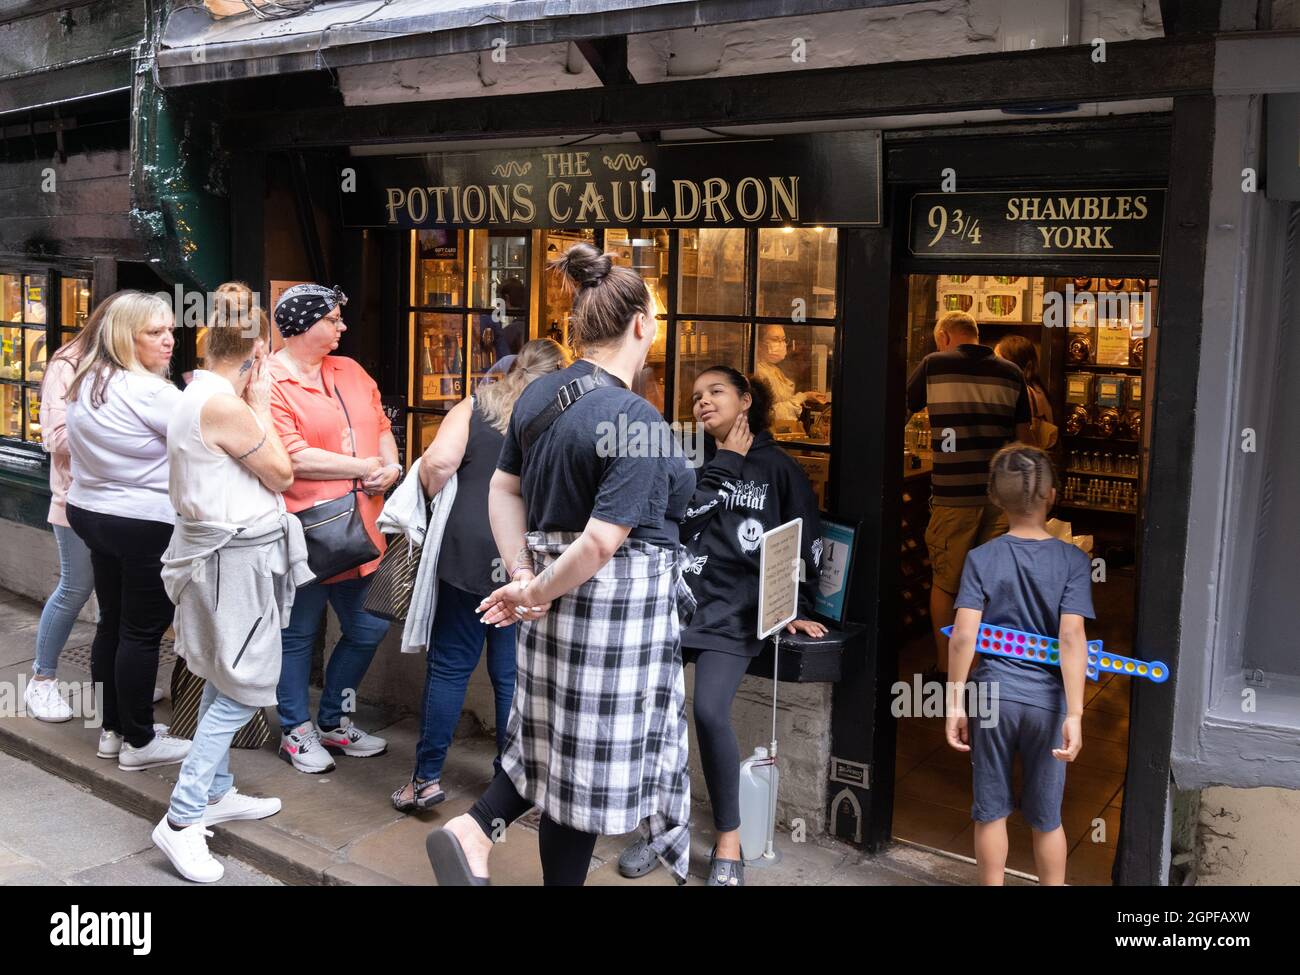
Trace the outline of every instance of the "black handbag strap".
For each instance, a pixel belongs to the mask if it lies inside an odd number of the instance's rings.
[[[355,434],[350,419],[350,415],[342,396],[341,396],[336,383],[333,388],[334,395],[336,396],[344,412],[348,426],[349,434],[349,442],[351,453],[354,458],[357,456],[355,448]],[[354,493],[360,490],[360,484],[359,479],[354,478],[352,490]]]
[[[599,366],[595,366],[592,373],[569,382],[560,387],[555,398],[536,416],[531,420],[521,435],[521,453],[526,454],[531,446],[555,421],[563,413],[581,398],[595,389],[603,387],[615,386],[626,388],[624,384]]]

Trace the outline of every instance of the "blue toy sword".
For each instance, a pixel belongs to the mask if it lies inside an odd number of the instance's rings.
[[[980,653],[1060,666],[1059,639],[983,623],[975,647]],[[1096,681],[1102,671],[1147,679],[1157,683],[1164,683],[1169,677],[1169,668],[1164,662],[1156,660],[1146,661],[1105,652],[1102,640],[1089,640],[1087,644],[1087,658],[1086,675],[1091,680]],[[940,629],[945,635],[950,636],[953,626]]]

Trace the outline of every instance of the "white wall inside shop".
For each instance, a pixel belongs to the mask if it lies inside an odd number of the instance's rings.
[[[1213,787],[1202,791],[1197,827],[1196,878],[1197,885],[1294,885],[1300,882],[1300,791],[1275,788],[1249,788]]]
[[[3,519],[0,527],[0,588],[25,596],[43,604],[53,592],[58,583],[60,574],[57,544],[51,531],[32,527]],[[97,599],[93,594],[78,616],[82,621],[94,623],[98,616]]]
[[[627,66],[639,84],[686,78],[706,78],[992,53],[1003,50],[1007,35],[1018,33],[1025,22],[1001,0],[940,0],[934,2],[733,23],[710,27],[630,35]],[[339,84],[346,104],[357,105],[598,87],[599,79],[572,45],[560,43],[339,68]],[[1094,37],[1114,42],[1163,36],[1158,0],[1081,0],[1077,43],[1089,43]]]
[[[825,832],[826,774],[829,763],[831,692],[830,684],[782,684],[778,698],[778,721],[780,782],[777,819],[786,829],[801,822],[809,837]],[[362,701],[400,709],[418,717],[424,687],[426,654],[402,654],[399,649],[400,630],[395,626],[380,646],[358,695]],[[732,723],[738,738],[742,761],[759,745],[768,745],[771,733],[771,681],[746,676],[733,706]],[[495,706],[485,664],[482,658],[470,681],[464,712],[456,734],[495,735]],[[692,717],[690,766],[692,778],[692,796],[696,804],[707,801]],[[340,633],[332,609],[328,616],[326,648],[332,648]],[[686,668],[688,707],[693,706],[693,667]]]

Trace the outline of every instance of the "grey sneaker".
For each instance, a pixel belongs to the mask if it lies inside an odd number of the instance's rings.
[[[282,736],[279,752],[279,756],[290,763],[298,771],[310,774],[317,774],[331,771],[336,767],[332,757],[322,744],[319,733],[311,722],[306,722]]]

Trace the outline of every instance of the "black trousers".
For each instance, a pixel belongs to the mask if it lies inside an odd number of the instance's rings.
[[[153,739],[153,694],[157,675],[160,640],[173,619],[174,609],[161,582],[161,556],[167,547],[173,530],[170,524],[93,512],[67,505],[68,522],[90,550],[100,615],[92,648],[92,679],[103,688],[99,701],[104,730],[119,732],[127,743],[142,748]]]
[[[558,824],[543,813],[539,833],[539,845],[545,886],[584,886],[598,834],[580,831]],[[521,797],[508,776],[499,770],[488,788],[468,811],[489,838],[497,840],[506,827],[532,808],[532,803]]]
[[[738,744],[731,722],[731,712],[734,699],[751,658],[719,651],[683,648],[683,660],[695,663],[693,712],[703,772],[713,811],[715,830],[725,832],[738,829],[741,821],[739,803],[739,773],[740,757]]]

